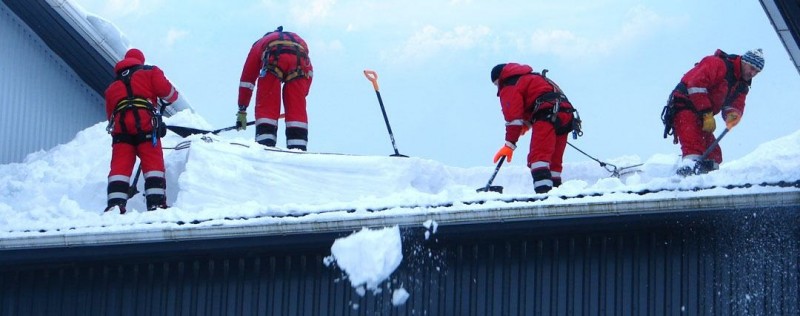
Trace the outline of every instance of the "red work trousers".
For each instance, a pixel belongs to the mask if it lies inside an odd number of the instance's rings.
[[[684,109],[678,111],[675,116],[673,124],[674,132],[680,143],[683,157],[691,155],[701,156],[716,139],[713,133],[702,131],[702,120],[699,114],[691,110]],[[707,159],[713,160],[718,164],[722,163],[722,152],[719,146],[716,146],[710,153]]]
[[[306,108],[306,97],[309,92],[312,80],[312,77],[297,77],[285,83],[282,80],[271,73],[267,73],[266,76],[258,79],[257,84],[255,110],[255,115],[256,119],[270,119],[277,122],[280,114],[282,97],[283,103],[285,110],[285,120],[287,123],[292,122],[297,122],[308,123]],[[278,68],[286,75],[290,74],[297,68],[297,56],[290,54],[281,54],[278,61]]]
[[[551,122],[544,120],[538,120],[533,123],[531,130],[532,134],[531,136],[530,149],[527,159],[527,163],[529,167],[536,162],[547,162],[551,171],[560,173],[563,169],[562,163],[567,141],[568,134],[560,135],[556,135],[554,126]]]

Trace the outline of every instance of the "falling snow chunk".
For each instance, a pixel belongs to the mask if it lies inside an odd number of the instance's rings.
[[[399,288],[395,290],[394,289],[392,296],[392,304],[395,306],[403,305],[406,302],[410,295],[409,294],[404,288]]]
[[[400,233],[398,225],[386,228],[373,230],[366,228],[345,238],[337,239],[331,247],[331,251],[337,265],[347,274],[352,286],[357,289],[363,286],[374,292],[379,290],[380,283],[387,279],[402,262],[402,246]]]

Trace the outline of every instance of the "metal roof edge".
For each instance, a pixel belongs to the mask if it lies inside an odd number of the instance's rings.
[[[799,74],[800,72],[800,43],[798,43],[798,34],[797,23],[800,18],[797,4],[792,5],[791,1],[787,2],[776,0],[759,0],[762,6],[778,36],[794,64]],[[787,21],[787,18],[792,20]]]
[[[83,15],[85,12],[75,7],[70,0],[45,0],[63,19],[87,41],[94,44],[94,46],[112,69],[118,60],[124,55],[125,51],[117,51],[110,45],[106,38],[99,33],[94,27],[89,24]]]
[[[666,213],[700,212],[720,210],[741,209],[785,208],[800,207],[800,191],[715,196],[681,197],[637,201],[582,203],[547,205],[526,204],[477,210],[469,207],[451,207],[446,210],[435,210],[400,216],[388,214],[374,213],[370,216],[356,219],[341,219],[271,223],[258,222],[250,225],[231,225],[201,226],[186,228],[186,225],[147,230],[98,232],[87,234],[66,233],[4,238],[0,239],[0,251],[13,250],[94,246],[129,245],[162,242],[176,242],[221,239],[353,232],[364,227],[409,226],[421,226],[426,220],[435,220],[439,226],[454,225],[473,225],[515,222],[528,222],[533,226],[553,221],[606,216],[619,216],[621,220],[639,215]]]

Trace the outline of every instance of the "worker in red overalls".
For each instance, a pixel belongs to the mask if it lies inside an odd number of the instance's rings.
[[[561,89],[543,74],[534,72],[531,66],[515,63],[497,64],[491,71],[491,80],[497,86],[503,115],[505,120],[505,143],[493,158],[496,164],[501,157],[506,157],[509,163],[511,161],[518,139],[530,129],[532,133],[527,163],[532,175],[535,193],[545,193],[561,185],[562,162],[569,132],[576,131],[576,135],[580,132],[579,121],[574,115],[575,110]]]
[[[281,109],[281,96],[285,107],[286,141],[288,149],[307,150],[308,136],[308,119],[306,109],[306,100],[312,81],[313,69],[308,55],[309,51],[306,42],[295,33],[283,31],[281,26],[274,31],[266,34],[252,45],[243,68],[239,86],[237,121],[237,130],[245,130],[247,123],[247,110],[253,91],[257,86],[255,105],[256,130],[254,139],[260,144],[271,147],[276,146],[277,141],[278,121]]]
[[[662,114],[662,119],[666,125],[664,135],[665,139],[674,129],[675,143],[680,142],[681,146],[683,161],[677,173],[685,176],[691,174],[695,166],[700,174],[718,169],[722,159],[722,153],[719,146],[714,146],[704,161],[699,161],[703,154],[716,140],[713,133],[716,128],[715,115],[721,113],[729,130],[738,124],[744,112],[745,102],[752,80],[764,67],[764,58],[761,48],[746,52],[743,56],[728,54],[718,49],[714,55],[706,56],[685,74],[671,94],[667,105]]]
[[[144,176],[145,197],[148,211],[167,207],[165,169],[162,148],[160,139],[167,131],[161,120],[162,110],[158,104],[168,105],[177,101],[179,94],[158,66],[144,65],[145,57],[139,49],[129,49],[122,60],[116,64],[114,70],[117,77],[105,91],[106,109],[109,124],[107,129],[112,136],[112,156],[108,178],[107,197],[108,204],[105,212],[118,209],[121,215],[125,213],[132,170],[138,155]]]

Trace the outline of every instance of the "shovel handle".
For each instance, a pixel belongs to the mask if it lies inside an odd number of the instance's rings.
[[[378,76],[376,72],[372,70],[363,70],[364,74],[369,81],[371,81],[375,91],[379,91],[379,86],[377,80],[378,80]]]
[[[501,167],[506,159],[506,156],[502,156],[497,164],[495,169],[492,175],[487,183],[485,187],[485,190],[489,191],[489,188],[497,175]]]

